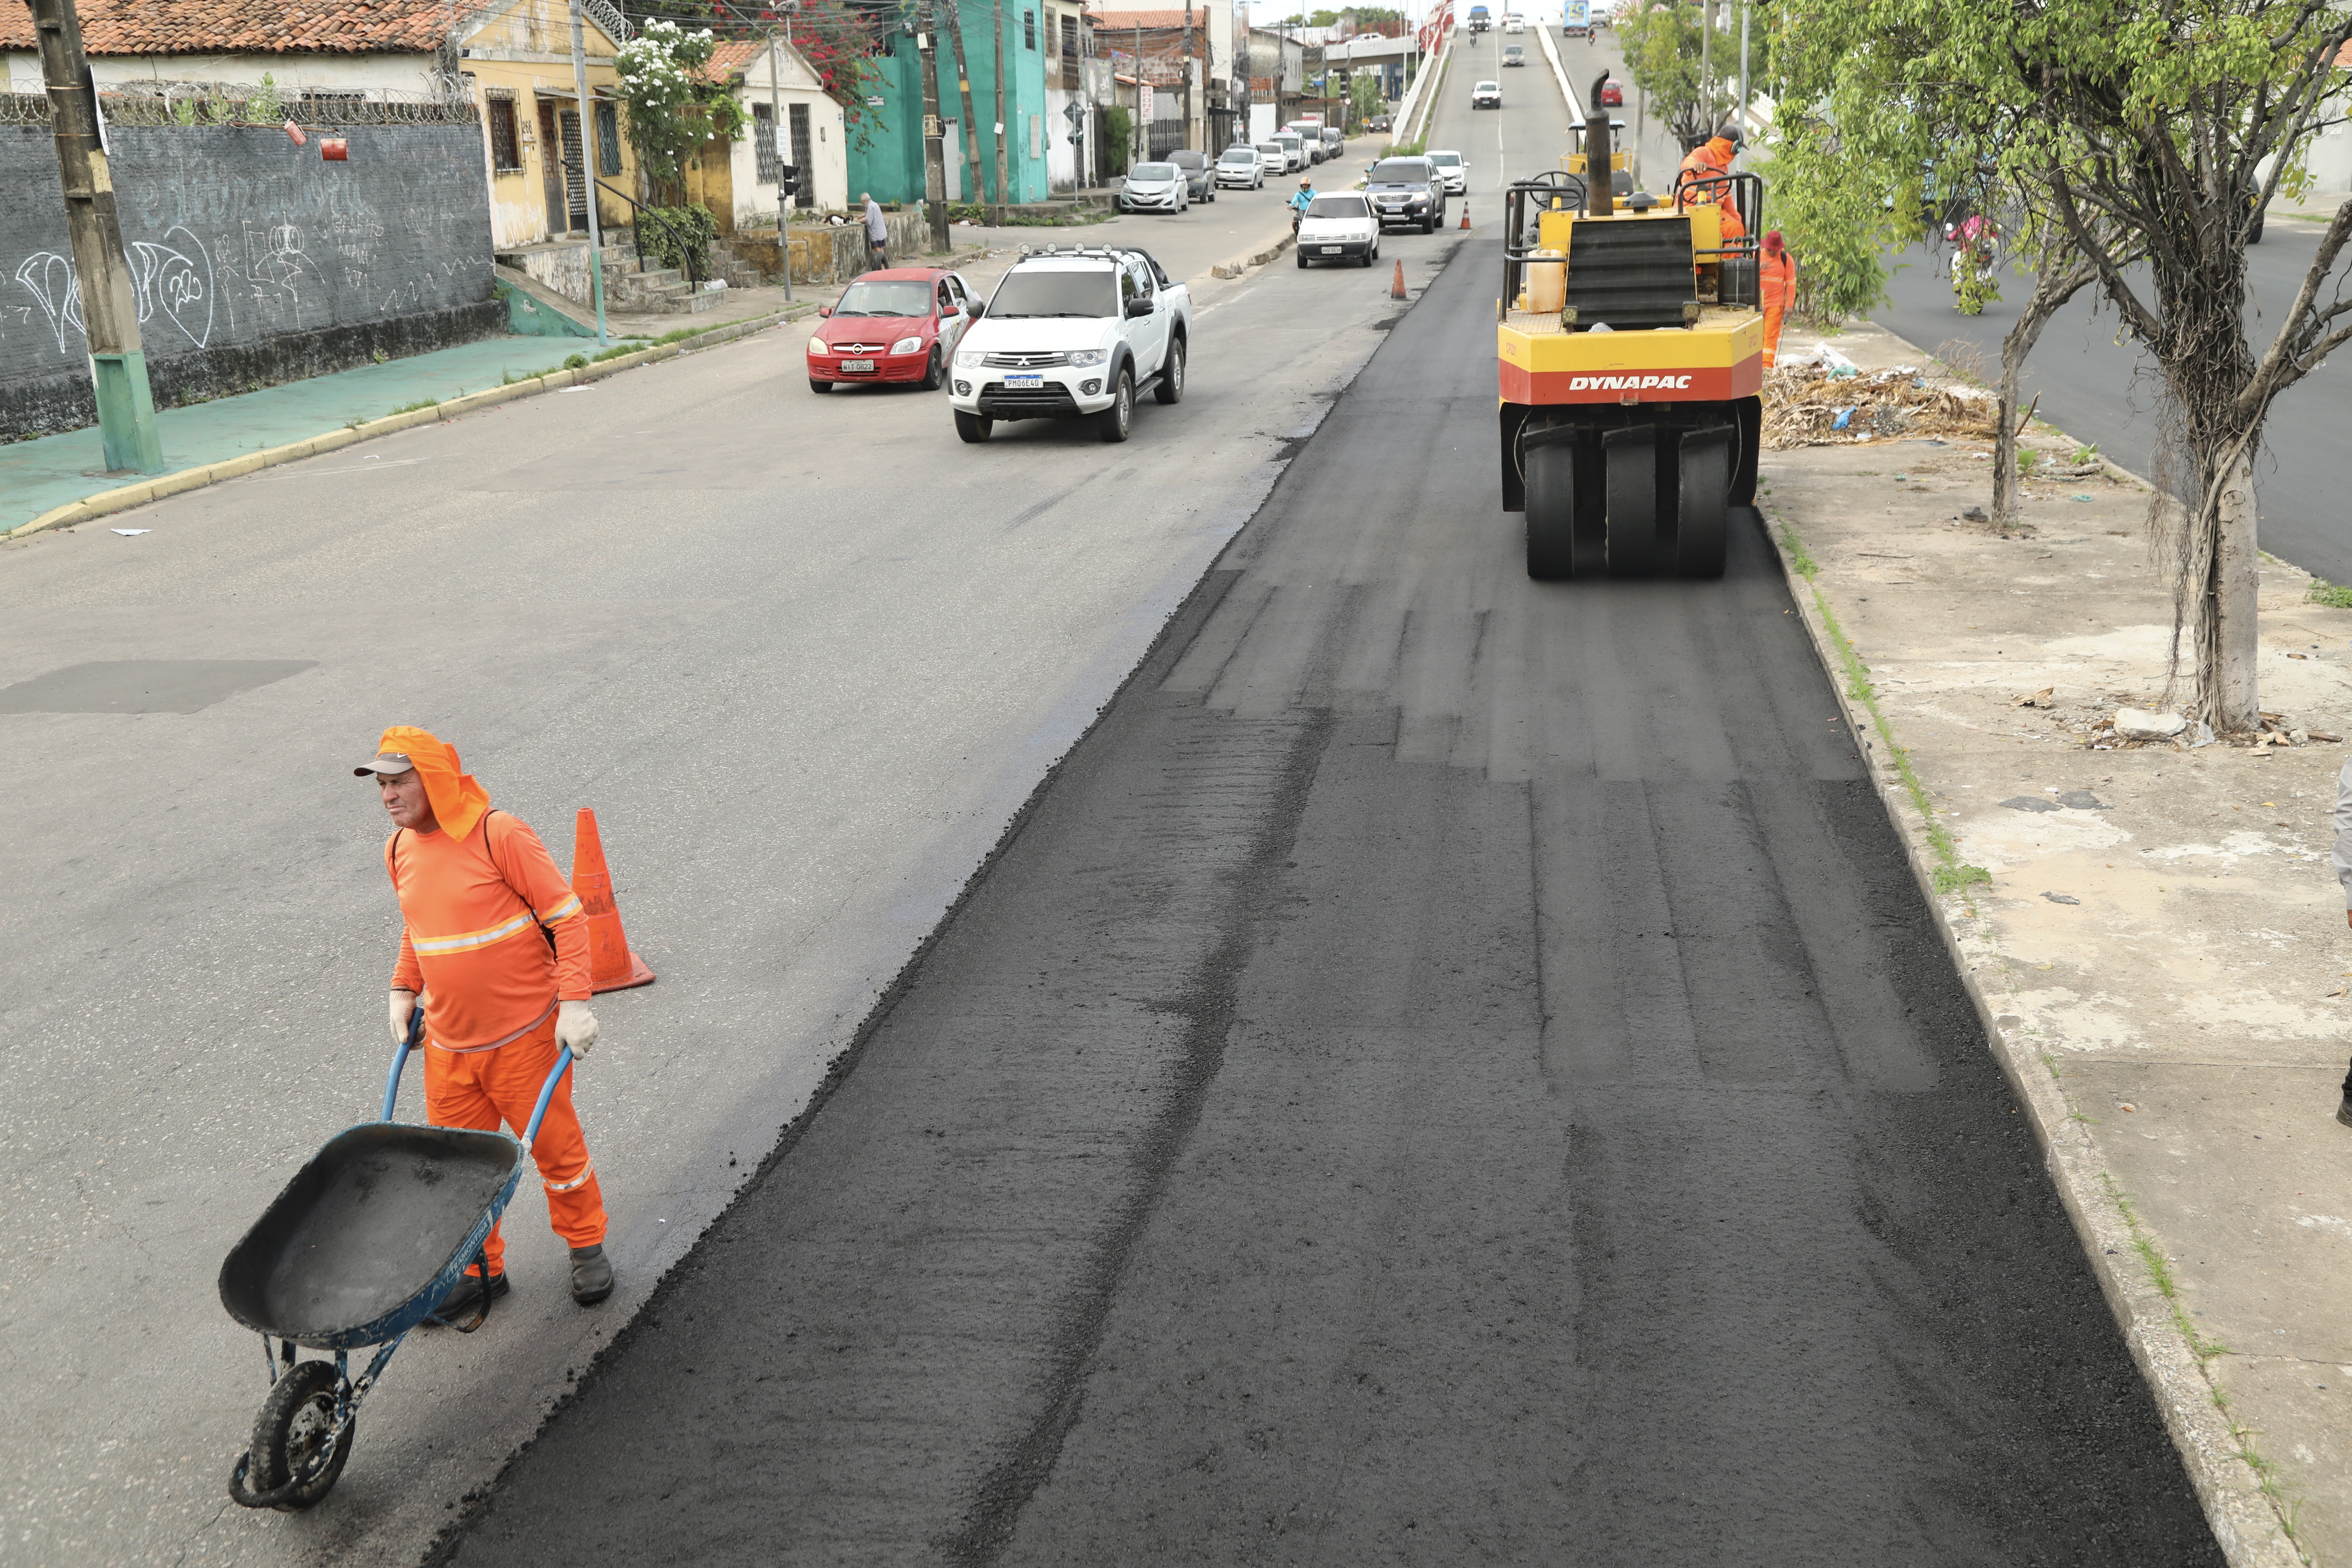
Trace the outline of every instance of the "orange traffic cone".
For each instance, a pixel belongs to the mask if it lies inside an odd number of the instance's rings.
[[[1459,226],[1460,229],[1465,231],[1470,230],[1472,226],[1469,213],[1469,205],[1465,199],[1464,204],[1462,220]]]
[[[582,901],[588,923],[593,992],[600,993],[645,985],[656,980],[653,972],[629,947],[612,892],[611,880],[593,812],[582,807],[577,815],[572,889]]]
[[[1408,298],[1408,293],[1401,259],[1396,262],[1391,289],[1391,300],[1404,300]]]

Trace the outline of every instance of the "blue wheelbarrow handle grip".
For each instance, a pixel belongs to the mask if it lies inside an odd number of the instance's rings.
[[[380,1121],[391,1121],[404,1065],[413,1048],[420,1042],[424,1011],[420,1004],[413,1012],[409,1029],[398,1046],[389,1071]],[[570,1046],[561,1047],[557,1061],[543,1083],[521,1141],[527,1150],[531,1146],[557,1085],[574,1059]]]

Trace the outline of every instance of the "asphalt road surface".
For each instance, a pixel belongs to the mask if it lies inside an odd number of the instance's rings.
[[[873,1019],[830,1090],[440,1552],[456,1564],[631,1563],[2219,1563],[2220,1556],[1937,937],[1763,540],[1743,531],[1722,584],[1532,585],[1520,570],[1517,521],[1496,510],[1492,307],[1499,254],[1491,223],[1391,334]],[[1440,135],[1472,144],[1450,105]]]
[[[0,546],[0,1191],[1,1559],[14,1564],[413,1562],[467,1492],[485,1484],[771,1148],[1054,763],[1083,734],[1383,335],[1391,272],[1279,268],[1225,283],[1196,271],[1238,248],[1217,208],[1153,224],[1155,253],[1196,283],[1193,353],[1183,403],[1143,405],[1125,447],[1066,424],[1005,426],[982,447],[958,442],[942,395],[870,387],[812,396],[803,376],[808,323],[201,490],[89,527]],[[214,1295],[220,1258],[304,1158],[343,1126],[373,1116],[390,1050],[382,1008],[399,927],[382,865],[383,812],[349,770],[391,721],[431,725],[568,866],[574,807],[596,807],[630,937],[660,982],[597,1001],[604,1036],[575,1089],[610,1208],[620,1291],[594,1311],[572,1305],[536,1184],[525,1181],[507,1226],[515,1289],[490,1335],[412,1337],[365,1407],[352,1463],[328,1505],[299,1516],[236,1510],[224,1487],[265,1391],[263,1361]],[[1458,236],[1394,235],[1384,250],[1419,288]],[[401,1114],[422,1115],[414,1068]]]

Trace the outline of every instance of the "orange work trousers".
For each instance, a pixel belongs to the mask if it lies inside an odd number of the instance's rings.
[[[428,1121],[435,1126],[497,1131],[503,1121],[519,1138],[527,1126],[540,1089],[558,1057],[553,1014],[528,1036],[495,1049],[456,1053],[433,1045],[425,1051],[425,1083]],[[573,1248],[601,1244],[608,1228],[601,1191],[572,1098],[572,1073],[568,1071],[554,1089],[531,1152],[547,1195],[551,1226]],[[492,1275],[503,1274],[503,1243],[499,1226],[492,1228],[486,1248]]]

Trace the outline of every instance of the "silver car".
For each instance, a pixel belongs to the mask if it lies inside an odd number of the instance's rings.
[[[1119,212],[1155,212],[1180,213],[1188,210],[1190,203],[1188,184],[1184,172],[1172,163],[1148,163],[1136,165],[1127,175],[1116,200]]]
[[[1263,187],[1265,170],[1262,154],[1253,147],[1244,144],[1227,148],[1219,157],[1214,171],[1218,185],[1256,189]]]
[[[1433,150],[1424,153],[1442,181],[1445,193],[1449,195],[1466,195],[1467,165],[1462,154],[1458,151]]]

